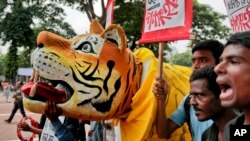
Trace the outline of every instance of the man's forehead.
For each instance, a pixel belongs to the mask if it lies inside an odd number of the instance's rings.
[[[236,46],[230,46],[226,48],[225,49],[220,58],[221,61],[224,57],[224,59],[229,59],[229,60],[233,58],[236,59],[236,58],[238,59],[250,61],[250,49],[248,48]]]
[[[211,51],[207,50],[198,50],[194,52],[192,56],[193,58],[196,57],[213,57],[213,55]]]
[[[195,92],[200,91],[200,92],[204,91],[208,89],[208,83],[206,79],[202,78],[203,79],[198,79],[190,82],[191,86],[190,84],[191,90],[191,91]]]

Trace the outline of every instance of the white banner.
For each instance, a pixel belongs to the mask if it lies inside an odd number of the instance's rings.
[[[191,29],[192,25],[192,0],[145,0],[144,18],[143,22],[142,35],[140,40],[139,41],[140,44],[145,43],[161,42],[188,39],[190,38]]]
[[[224,0],[224,1],[227,11],[230,21],[231,29],[232,27],[233,32],[240,32],[250,30],[250,0]]]
[[[146,0],[145,7],[146,5],[145,14],[146,14],[145,19],[145,23],[144,32],[148,32],[165,29],[174,27],[183,26],[184,26],[185,14],[185,1],[183,0],[178,0],[174,1],[170,0]]]

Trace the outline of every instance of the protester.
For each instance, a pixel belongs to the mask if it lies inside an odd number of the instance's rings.
[[[20,128],[24,131],[30,131],[32,132],[40,135],[41,140],[62,141],[85,141],[85,138],[83,138],[82,134],[86,135],[85,134],[85,130],[81,130],[85,128],[80,127],[82,125],[78,119],[62,116],[62,110],[58,107],[57,106],[55,102],[50,101],[46,101],[45,109],[45,113],[44,113],[46,120],[44,126],[39,126],[39,128],[29,126],[28,124],[24,123],[18,125],[18,128]],[[65,88],[61,85],[57,85],[56,88],[58,89],[65,90],[67,94],[67,89]]]
[[[117,137],[115,135],[115,129],[112,125],[112,120],[105,120],[103,121],[90,121],[90,130],[88,132],[88,141],[115,141]]]
[[[234,140],[230,138],[230,126],[235,125],[246,125],[250,125],[250,97],[249,99],[250,93],[249,85],[250,83],[250,31],[244,31],[246,32],[237,33],[233,34],[228,40],[225,46],[225,49],[222,54],[220,58],[221,62],[216,66],[215,71],[218,74],[217,81],[221,89],[220,100],[221,98],[221,103],[223,107],[230,107],[239,108],[243,113],[228,123],[224,131],[224,140],[227,141]],[[243,136],[240,140],[244,140]]]
[[[3,88],[3,93],[6,98],[6,102],[9,103],[11,102],[11,84],[7,81],[3,81],[1,84]]]
[[[53,139],[53,141],[58,141],[56,140],[63,141],[71,141],[69,140],[76,141],[86,141],[85,130],[85,128],[83,122],[77,122],[77,120],[72,118],[62,118],[64,119],[62,129],[60,134],[58,130],[56,132],[52,131],[54,130],[54,126],[53,125],[48,119],[48,122],[45,115],[42,115],[40,123],[38,127],[35,127],[25,122],[21,123],[18,124],[18,128],[22,130],[22,131],[26,131],[34,133],[39,135],[39,140],[45,140]],[[53,129],[51,130],[44,129],[44,127],[49,128],[53,127]],[[57,135],[59,135],[62,134],[60,139],[57,138]],[[46,121],[42,122],[43,117],[45,117]],[[50,134],[50,136],[49,137],[46,135]],[[59,128],[61,127],[57,127],[55,128]],[[66,136],[71,135],[68,137]],[[49,132],[51,133],[48,133]],[[65,132],[67,133],[64,133]],[[41,138],[42,136],[42,139]]]
[[[62,113],[60,113],[54,102],[48,101],[46,104],[46,112],[45,117],[48,117],[45,123],[44,126],[35,127],[30,125],[27,123],[19,123],[17,127],[24,131],[28,131],[39,135],[39,138],[41,138],[41,140],[62,141],[77,141],[78,139],[77,134],[78,132],[77,131],[79,127],[79,123],[77,119],[69,118],[63,118],[64,120],[62,123],[59,119],[59,116]],[[53,129],[51,130],[47,130],[51,128],[52,127]],[[43,137],[43,131],[46,136],[44,135]],[[48,120],[49,118],[49,121],[47,121]],[[84,134],[86,133],[81,133]]]
[[[25,122],[19,123],[17,124],[17,128],[23,131],[26,131],[34,133],[39,135],[39,139],[40,141],[40,137],[44,126],[46,120],[46,116],[43,114],[42,116],[41,114],[40,121],[38,124],[38,127],[33,127],[35,126],[29,125],[29,124]]]
[[[51,101],[47,101],[46,103],[45,110],[45,114],[48,119],[49,119],[56,137],[57,137],[58,141],[75,141],[79,140],[79,134],[85,134],[85,131],[82,131],[82,133],[79,129],[79,120],[74,118],[66,117],[64,117],[63,123],[59,118],[60,115],[61,117],[62,111],[59,107],[57,107],[56,103]],[[69,93],[69,90],[65,87],[61,85],[57,85],[56,88],[59,89],[63,90],[67,93]]]
[[[105,141],[115,141],[116,138],[115,133],[115,128],[112,124],[113,120],[105,120],[102,122],[103,128],[103,137]]]
[[[60,141],[72,141],[77,140],[77,130],[79,126],[79,120],[77,119],[66,117],[65,116],[63,123],[59,118],[59,117],[62,113],[62,110],[55,105],[57,104],[51,101],[47,101],[45,110],[45,114],[46,116],[49,120],[53,128],[53,130],[57,139]]]
[[[8,119],[4,120],[6,121],[4,122],[11,123],[12,120],[15,115],[15,114],[19,108],[20,110],[20,111],[23,117],[27,116],[26,115],[23,105],[22,98],[21,87],[23,84],[23,82],[18,82],[16,88],[15,94],[13,96],[14,100],[14,104],[11,114]]]
[[[156,77],[156,81],[153,88],[153,91],[157,99],[157,108],[156,125],[156,129],[157,133],[160,138],[169,138],[172,133],[173,132],[178,128],[182,126],[185,122],[187,122],[192,135],[193,141],[201,141],[201,138],[203,131],[207,129],[212,123],[212,121],[210,120],[202,122],[198,121],[197,117],[195,116],[195,112],[192,106],[190,106],[190,98],[188,95],[184,97],[175,112],[173,112],[171,116],[168,118],[166,118],[165,109],[165,103],[166,97],[168,90],[167,82],[164,82],[167,80],[162,80],[158,77]],[[223,46],[219,41],[213,40],[207,40],[195,45],[195,46],[192,50],[192,67],[193,71],[195,71],[199,69],[207,66],[214,65],[219,63],[219,58],[222,52],[224,47]]]
[[[103,141],[103,127],[101,121],[90,121],[90,129],[88,133],[88,141]]]
[[[85,124],[88,124],[89,126],[90,122],[89,120],[79,120],[79,127],[77,132],[78,136],[78,140],[81,141],[86,141]]]
[[[199,121],[204,121],[210,119],[212,119],[214,123],[207,129],[203,133],[202,137],[202,141],[222,141],[223,137],[222,137],[225,125],[229,121],[235,117],[236,117],[236,114],[233,109],[229,108],[223,108],[221,105],[220,98],[219,100],[220,92],[220,88],[218,84],[216,83],[216,79],[217,75],[214,71],[214,66],[208,66],[210,67],[205,67],[198,70],[193,73],[190,78],[190,83],[191,87],[190,92],[191,98],[190,102],[194,109],[197,117]]]

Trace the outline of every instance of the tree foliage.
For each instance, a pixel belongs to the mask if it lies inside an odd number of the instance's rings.
[[[5,55],[1,53],[0,54],[0,76],[4,74],[4,61]]]
[[[125,1],[116,1],[116,7],[117,7],[114,12],[114,23],[119,24],[122,26],[129,40],[131,40],[135,41],[140,40],[143,21],[144,8],[144,4],[143,0],[130,0],[130,1],[123,2]]]
[[[192,32],[194,36],[195,34],[195,40],[193,40],[191,45],[195,44],[200,41],[202,41],[208,39],[213,39],[222,40],[227,38],[230,33],[230,28],[223,24],[223,22],[227,17],[227,15],[224,15],[219,13],[215,11],[208,5],[206,5],[199,3],[195,0],[193,4],[193,15]]]
[[[188,51],[182,53],[176,54],[175,55],[171,57],[170,62],[170,63],[189,67],[192,65],[191,58],[191,56],[192,54],[190,50],[186,50]]]
[[[14,82],[16,74],[16,72],[18,68],[18,57],[16,53],[17,52],[17,48],[13,46],[10,46],[9,51],[6,56],[4,66],[5,66],[4,69],[4,73],[6,78],[11,81]],[[16,59],[13,59],[14,58]]]
[[[68,23],[63,22],[64,20],[65,14],[62,8],[57,4],[51,3],[44,0],[1,0],[0,5],[0,38],[2,41],[3,45],[9,44],[10,47],[6,56],[4,67],[5,65],[4,73],[7,79],[13,79],[15,78],[18,67],[23,67],[19,65],[18,58],[18,48],[22,47],[26,49],[27,51],[31,51],[35,46],[35,39],[38,33],[43,30],[51,31],[60,35],[71,38],[76,35],[74,31]],[[24,62],[30,62],[28,59]]]
[[[17,48],[21,46],[32,46],[34,42],[33,33],[32,28],[31,30],[30,26],[32,22],[32,19],[30,11],[28,9],[24,8],[21,1],[17,1],[17,2],[13,4],[12,9],[11,8],[12,12],[13,13],[7,12],[4,19],[0,22],[0,26],[1,38],[3,42],[4,45],[8,42],[10,43],[10,47],[5,60],[5,67],[4,72],[5,76],[9,79],[14,80],[15,76],[16,76],[16,72],[18,68],[18,64],[17,57],[18,59],[17,52]]]
[[[30,56],[31,58],[31,49],[30,48],[26,48],[24,49],[18,53],[19,58],[18,59],[18,63],[19,67],[25,68],[29,68],[31,65]]]
[[[33,32],[30,26],[32,23],[32,19],[31,12],[27,9],[23,7],[21,2],[19,1],[14,4],[12,8],[12,13],[8,12],[6,14],[5,19],[4,17],[0,23],[1,38],[4,44],[7,42],[11,42],[11,43],[14,47],[21,46],[30,46],[32,43],[29,41],[33,40]]]

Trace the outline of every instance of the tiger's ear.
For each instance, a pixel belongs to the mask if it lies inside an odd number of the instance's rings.
[[[122,53],[126,50],[127,46],[127,41],[126,36],[124,31],[120,25],[113,24],[111,25],[103,32],[101,36],[107,40],[112,42],[116,44],[117,44],[117,45],[121,51]]]
[[[92,21],[90,25],[90,33],[101,34],[104,30],[104,29],[100,23],[99,23],[97,19],[96,19],[92,20]]]

